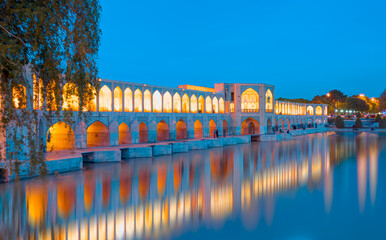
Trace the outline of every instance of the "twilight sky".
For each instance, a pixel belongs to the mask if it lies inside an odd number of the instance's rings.
[[[101,0],[102,10],[101,28],[102,34],[99,58],[100,78],[127,81],[174,87],[180,84],[191,84],[210,87],[219,82],[266,83],[275,85],[276,97],[299,98],[311,98],[317,94],[324,94],[333,89],[339,89],[349,95],[363,93],[370,97],[378,97],[386,86],[386,0],[217,0],[112,0]]]

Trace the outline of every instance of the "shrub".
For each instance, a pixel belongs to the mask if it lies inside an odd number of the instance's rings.
[[[363,127],[362,120],[361,122],[360,118],[357,118],[355,122],[355,128],[362,128]]]
[[[337,116],[335,119],[335,124],[336,128],[344,128],[345,126],[345,124],[343,118],[341,116]]]
[[[335,122],[335,118],[328,118],[327,121],[327,123],[331,125],[332,124]]]
[[[382,119],[380,114],[377,114],[375,118],[375,122],[380,122]]]
[[[357,118],[361,118],[361,113],[359,111],[356,115]]]
[[[379,122],[379,128],[382,129],[386,129],[386,121],[383,119],[382,118]]]

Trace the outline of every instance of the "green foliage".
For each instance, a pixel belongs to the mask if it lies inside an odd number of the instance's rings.
[[[357,118],[355,122],[355,128],[362,128],[363,126],[362,122],[360,118]]]
[[[337,116],[335,119],[335,124],[336,128],[344,128],[345,126],[345,124],[343,118],[341,116]]]
[[[329,104],[329,100],[326,95],[321,95],[323,96],[316,95],[312,100],[311,102],[317,104]]]
[[[279,97],[281,98],[279,98],[275,100],[281,101],[285,101],[299,103],[310,103],[312,102],[306,99],[301,98],[295,99],[290,99]]]
[[[328,118],[327,120],[328,124],[332,124],[335,123],[335,118]]]
[[[386,110],[386,90],[384,90],[379,99],[379,108],[381,111]]]
[[[347,106],[348,108],[353,110],[362,112],[367,111],[369,110],[369,106],[366,101],[357,97],[353,96],[354,97],[349,97],[347,100]]]
[[[375,122],[380,122],[382,119],[380,114],[377,114],[375,118]]]

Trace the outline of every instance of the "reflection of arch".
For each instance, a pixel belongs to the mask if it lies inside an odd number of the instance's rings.
[[[283,131],[284,129],[284,122],[282,118],[281,120],[281,127]]]
[[[275,121],[275,129],[278,130],[278,122],[276,118]]]
[[[272,134],[273,133],[272,124],[272,120],[269,118],[268,117],[267,124],[267,132],[268,134]]]
[[[132,177],[130,172],[122,171],[120,172],[119,187],[120,202],[123,204],[127,203],[129,199],[131,191],[132,183]]]
[[[219,113],[219,110],[218,101],[217,97],[214,97],[213,100],[213,113]]]
[[[259,110],[259,96],[257,92],[251,88],[249,88],[243,92],[241,96],[241,108],[242,112],[258,112]]]
[[[132,90],[128,87],[127,87],[124,92],[124,111],[127,112],[132,112],[133,110],[133,101]]]
[[[173,97],[173,112],[178,113],[182,112],[181,111],[181,98],[179,94],[179,93],[176,92]]]
[[[87,147],[92,147],[109,146],[110,144],[109,130],[108,129],[104,124],[99,121],[96,121],[88,127],[87,132]]]
[[[266,106],[266,112],[272,112],[273,108],[273,97],[272,93],[270,89],[269,88],[266,92],[265,98]]]
[[[194,124],[194,138],[202,138],[203,136],[203,128],[201,122],[198,120],[196,120]]]
[[[159,91],[157,89],[153,94],[153,112],[157,112],[158,113],[162,112],[162,97]]]
[[[167,165],[161,163],[157,168],[157,188],[158,196],[161,197],[164,195],[166,188],[167,170]]]
[[[113,109],[111,109],[112,105],[112,94],[110,89],[105,84],[99,91],[99,111],[102,112],[109,112]]]
[[[144,92],[144,112],[151,112],[151,94],[149,90],[147,88]]]
[[[26,89],[23,85],[17,84],[19,85],[14,86],[12,90],[13,98],[13,103],[15,108],[18,109],[25,109],[26,107]]]
[[[224,113],[224,107],[225,109],[224,105],[224,101],[222,97],[219,99],[219,113],[221,113],[219,114]]]
[[[187,94],[185,93],[182,98],[182,112],[185,113],[189,113],[189,98]]]
[[[176,139],[178,140],[187,139],[187,126],[185,122],[181,119],[176,123]]]
[[[65,111],[78,111],[79,109],[79,103],[78,90],[75,84],[70,82],[68,83],[66,83],[63,87],[63,102],[62,109]]]
[[[119,126],[119,145],[128,144],[132,143],[131,142],[131,135],[130,130],[127,124],[123,122]]]
[[[169,135],[170,137],[169,131],[169,127],[167,123],[163,120],[161,120],[157,125],[157,141],[164,141],[169,140]]]
[[[56,191],[57,189],[56,195],[57,203],[58,215],[63,219],[67,219],[71,216],[73,212],[75,207],[76,197],[76,187],[75,183],[71,180],[67,181],[60,181],[56,186]]]
[[[214,137],[214,131],[217,130],[217,125],[213,119],[212,118],[209,122],[209,133],[210,137]]]
[[[223,135],[224,137],[228,135],[229,135],[229,126],[226,120],[223,120]]]
[[[259,124],[255,119],[251,118],[247,118],[247,119],[243,121],[241,127],[241,131],[242,135],[255,134],[259,134]]]
[[[197,113],[197,97],[193,94],[191,97],[191,113]]]
[[[166,113],[171,113],[172,111],[172,98],[170,93],[169,92],[165,92],[163,98],[163,111]]]
[[[139,143],[147,143],[149,141],[148,138],[148,130],[147,126],[143,121],[139,126]]]
[[[228,152],[224,151],[224,158],[221,158],[217,157],[213,152],[210,156],[211,160],[211,176],[214,181],[225,181],[231,177],[233,172],[233,157],[231,156],[227,156]]]
[[[48,197],[48,193],[46,185],[42,184],[31,184],[26,186],[26,191],[25,189],[27,211],[28,223],[34,226],[38,226],[43,223],[44,218],[45,219],[47,208]]]
[[[318,106],[315,108],[315,115],[322,115],[323,114],[322,109],[322,107]]]
[[[134,93],[134,111],[137,112],[142,112],[142,93],[140,89],[136,89]]]
[[[114,90],[114,111],[119,112],[123,111],[122,110],[122,91],[120,87],[118,85]]]
[[[73,129],[67,124],[63,122],[60,121],[50,127],[47,133],[47,150],[49,151],[62,150],[70,150],[75,148],[75,137]]]
[[[182,173],[183,169],[182,168],[182,164],[179,162],[175,162],[174,164],[173,173],[173,177],[174,189],[175,193],[178,193],[179,189],[180,191],[182,177]]]
[[[287,119],[287,129],[290,130],[291,126],[290,121],[291,120]]]
[[[310,115],[314,115],[314,108],[312,106],[308,106],[307,109],[307,113]]]
[[[149,170],[145,168],[141,168],[139,171],[138,184],[139,195],[141,199],[141,200],[145,200],[147,197],[149,192],[150,178],[150,174]]]
[[[204,99],[202,95],[201,94],[198,100],[198,111],[199,113],[203,113],[204,111],[204,106],[205,102],[204,104]]]
[[[205,100],[206,113],[212,113],[212,101],[210,97],[208,95]]]

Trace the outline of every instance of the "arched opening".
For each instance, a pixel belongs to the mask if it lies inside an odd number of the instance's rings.
[[[269,88],[266,92],[265,98],[266,106],[266,112],[272,112],[273,110],[273,95],[270,89]]]
[[[210,97],[208,95],[205,100],[206,113],[212,113],[212,101]]]
[[[163,98],[163,111],[166,113],[171,113],[172,111],[172,97],[170,93],[169,92],[165,92]]]
[[[224,113],[225,106],[224,105],[224,101],[222,97],[219,99],[219,112],[220,114]]]
[[[255,119],[251,118],[248,118],[242,122],[241,129],[242,135],[259,134],[259,124]]]
[[[272,120],[269,118],[268,117],[267,124],[267,132],[268,134],[272,134],[273,133],[272,124]]]
[[[181,98],[179,94],[180,93],[175,93],[173,97],[173,112],[176,113],[180,113],[181,111]]]
[[[259,110],[259,96],[257,92],[251,88],[249,88],[243,92],[241,96],[241,111],[244,112],[258,112]]]
[[[191,113],[197,113],[197,98],[194,94],[192,95],[190,101],[191,99]]]
[[[310,115],[314,115],[314,108],[312,106],[308,106],[307,109],[307,113]]]
[[[277,132],[278,128],[278,122],[275,118],[275,129]]]
[[[198,112],[200,113],[204,113],[204,106],[205,102],[203,97],[201,94],[198,100]]]
[[[203,136],[203,128],[201,122],[198,120],[196,120],[194,124],[194,138],[202,138]]]
[[[133,110],[133,100],[132,91],[129,87],[125,89],[124,94],[124,111],[127,112],[132,112]]]
[[[75,137],[73,129],[67,124],[61,121],[56,123],[48,129],[47,134],[47,151],[66,150],[71,150],[75,148]]]
[[[213,113],[219,113],[219,110],[218,101],[217,97],[214,97],[213,100]]]
[[[53,80],[49,82],[47,86],[47,92],[46,96],[47,108],[48,111],[56,111],[57,109],[57,100],[55,94],[57,86],[56,85],[55,80],[54,82]]]
[[[187,133],[187,126],[185,122],[181,119],[176,123],[176,136],[177,140],[181,140],[186,139],[188,138]]]
[[[215,136],[215,132],[217,129],[217,125],[216,123],[212,118],[209,122],[209,133],[210,137],[214,137]]]
[[[228,135],[229,135],[229,126],[226,120],[223,120],[223,135],[224,137]]]
[[[25,109],[26,107],[26,88],[22,85],[19,84],[13,87],[13,103],[15,108],[18,109]]]
[[[139,143],[147,143],[148,141],[148,129],[147,125],[143,122],[139,125]]]
[[[113,109],[111,109],[112,105],[112,94],[110,88],[105,85],[100,89],[99,94],[99,111],[102,112],[109,112]]]
[[[153,112],[160,113],[162,112],[162,97],[159,91],[157,89],[153,94]]]
[[[315,108],[315,115],[322,115],[323,114],[322,109],[322,107],[318,106]]]
[[[281,127],[283,131],[285,129],[284,124],[284,122],[282,118],[281,121]]]
[[[127,124],[123,122],[119,126],[119,145],[130,144],[131,142],[131,135],[130,130]]]
[[[185,113],[189,113],[189,98],[187,94],[185,93],[182,98],[182,112]]]
[[[106,126],[102,123],[98,121],[96,121],[88,127],[87,132],[87,147],[94,147],[109,146],[110,144],[110,139],[108,127]]]
[[[144,92],[144,112],[151,112],[151,94],[149,90],[147,88]]]
[[[163,120],[161,120],[157,125],[157,141],[165,141],[169,140],[170,137],[169,128],[168,124]]]
[[[328,115],[328,112],[327,105],[324,109],[324,115]]]
[[[290,121],[291,120],[287,119],[287,129],[290,130],[291,126]]]
[[[66,83],[63,87],[63,102],[62,109],[65,111],[78,111],[79,109],[79,105],[78,90],[75,84],[70,82],[68,83]]]
[[[122,91],[120,87],[116,87],[114,90],[114,111],[117,112],[121,112],[122,110]]]
[[[142,112],[142,93],[140,89],[136,89],[134,93],[134,111],[137,112]]]
[[[89,84],[87,86],[87,90],[90,95],[86,100],[85,98],[85,103],[84,107],[85,111],[96,111],[97,109],[97,93],[94,87]]]

